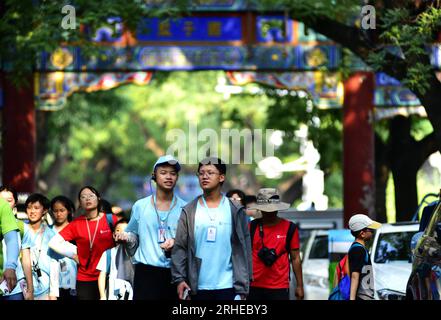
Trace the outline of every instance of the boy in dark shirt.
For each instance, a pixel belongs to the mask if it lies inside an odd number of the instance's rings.
[[[352,244],[348,254],[350,278],[351,278],[350,300],[374,300],[374,281],[370,256],[366,247],[366,243],[372,238],[375,230],[381,227],[381,224],[372,220],[367,216],[362,214],[358,214],[351,217],[349,221],[349,227],[353,236],[356,238],[354,243]]]

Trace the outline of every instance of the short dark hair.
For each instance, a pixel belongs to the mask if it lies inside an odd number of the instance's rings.
[[[112,212],[112,207],[111,203],[107,200],[105,199],[101,199],[100,204],[101,202],[101,207],[102,211],[106,213],[107,214],[111,214]]]
[[[27,208],[28,205],[34,203],[38,202],[42,205],[45,210],[48,210],[50,207],[50,202],[48,198],[43,195],[39,193],[34,193],[30,195],[29,195],[25,202],[25,207]]]
[[[362,231],[366,231],[368,228],[363,228],[363,229],[356,231],[351,231],[351,233],[355,238],[359,238],[358,237]]]
[[[257,197],[254,195],[246,195],[245,198],[245,205],[247,205],[251,203],[256,203],[257,201]]]
[[[118,220],[115,224],[115,230],[117,226],[122,223],[127,223],[128,225],[129,221],[129,220],[125,218],[122,218]]]
[[[245,205],[245,197],[246,197],[245,193],[241,190],[237,189],[231,189],[233,190],[229,190],[226,194],[226,198],[227,197],[229,198],[235,194],[240,195],[238,196],[242,199],[240,201],[242,205]]]
[[[227,170],[226,165],[220,158],[212,157],[207,157],[199,162],[198,168],[198,172],[203,165],[212,165],[216,167],[220,173],[221,174],[225,175]]]
[[[13,188],[8,186],[3,185],[1,186],[0,187],[0,192],[7,191],[7,192],[11,192],[13,196],[14,200],[17,206],[18,200],[18,195],[17,191]]]
[[[53,218],[53,212],[55,203],[59,202],[67,209],[68,213],[68,221],[71,222],[73,218],[73,216],[75,212],[75,208],[74,204],[70,199],[65,196],[61,195],[58,195],[51,200],[50,204],[51,214]]]

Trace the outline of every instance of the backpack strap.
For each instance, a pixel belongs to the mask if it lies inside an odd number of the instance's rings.
[[[340,281],[345,275],[349,273],[349,267],[348,263],[349,259],[348,258],[348,254],[345,254],[343,258],[337,263],[335,271],[335,275],[337,278],[337,282],[341,282]]]
[[[110,249],[107,249],[106,252],[106,273],[108,274],[110,273],[111,261],[111,254]]]
[[[291,248],[291,243],[292,239],[297,227],[296,224],[290,221],[289,222],[289,226],[286,238],[286,246],[285,244],[286,252],[288,253],[288,257],[289,256]]]
[[[289,265],[291,260],[290,258],[290,254],[291,244],[292,238],[296,230],[297,226],[296,224],[290,221],[289,220],[289,225],[286,238],[286,242],[285,247],[287,254],[288,259],[288,263]],[[291,281],[291,275],[289,271],[288,274],[288,281]]]
[[[114,230],[113,218],[113,214],[106,214],[107,224],[108,222],[109,227],[113,234]]]
[[[260,224],[261,218],[257,218],[259,219],[255,219],[250,222],[250,233],[251,245],[253,248],[254,236],[255,232],[259,224]]]
[[[369,259],[369,254],[366,248],[361,244],[357,242],[354,242],[351,246],[348,252],[354,247],[356,246],[361,247],[365,250],[365,262],[368,263]]]
[[[107,300],[109,297],[109,277],[111,266],[111,249],[107,249],[106,252],[106,294]]]

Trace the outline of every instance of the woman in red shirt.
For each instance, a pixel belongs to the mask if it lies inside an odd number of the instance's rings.
[[[50,248],[62,255],[69,257],[75,260],[78,265],[77,282],[76,284],[77,296],[79,300],[99,300],[98,280],[99,272],[96,268],[103,252],[115,246],[111,229],[107,221],[106,214],[101,209],[101,199],[100,195],[96,189],[90,186],[85,186],[80,191],[78,197],[80,203],[80,207],[85,213],[74,220],[58,234],[52,238],[49,244]],[[117,220],[116,216],[112,216],[113,226]],[[76,246],[69,242],[75,240]]]

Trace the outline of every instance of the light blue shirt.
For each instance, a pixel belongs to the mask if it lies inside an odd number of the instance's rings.
[[[49,293],[50,279],[49,277],[50,273],[50,266],[51,258],[49,255],[49,249],[48,244],[50,240],[55,234],[54,230],[43,223],[41,227],[45,229],[41,234],[40,230],[34,234],[30,227],[24,235],[22,245],[22,249],[30,248],[31,258],[31,262],[33,266],[38,260],[38,265],[41,271],[41,277],[37,277],[36,273],[32,271],[34,287],[34,295],[35,297]]]
[[[165,257],[163,250],[160,247],[158,232],[159,228],[158,217],[151,200],[152,196],[147,197],[139,200],[133,205],[130,221],[125,231],[133,233],[137,235],[139,240],[139,245],[133,257],[133,264],[139,263],[159,267],[170,268],[170,259]],[[182,211],[182,207],[186,205],[186,202],[175,195],[173,202],[175,203],[171,211],[158,211],[159,216],[166,226],[166,238],[175,238],[179,218]]]
[[[15,270],[17,279],[17,284],[12,291],[8,294],[4,294],[5,296],[14,295],[22,292],[20,282],[25,282],[25,278],[20,258],[20,256],[17,261],[17,266]],[[3,270],[5,270],[6,261],[5,257],[7,256],[7,249],[5,241],[4,240],[2,241],[4,261],[3,262]],[[17,234],[18,239],[18,243],[21,244],[21,240],[20,233],[19,231]],[[25,234],[28,228],[28,224],[24,224],[24,232]]]
[[[218,208],[207,208],[198,202],[196,211],[195,222],[195,230],[196,256],[202,259],[198,282],[198,290],[215,290],[233,288],[232,251],[231,243],[232,229],[232,220],[230,203],[224,196]],[[215,241],[207,241],[207,236],[209,229],[214,227],[216,231]]]

